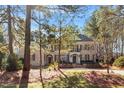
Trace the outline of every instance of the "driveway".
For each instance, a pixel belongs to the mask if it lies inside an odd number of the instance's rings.
[[[95,69],[83,68],[66,68],[64,69],[60,69],[63,71],[75,71],[73,70],[82,71],[94,71],[107,72],[106,69]],[[121,74],[119,75],[124,75],[124,70],[110,70],[110,73]]]

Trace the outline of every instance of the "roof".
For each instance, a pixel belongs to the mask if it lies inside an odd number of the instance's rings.
[[[76,41],[92,41],[94,40],[90,38],[85,35],[81,34],[79,34],[78,36],[77,34]]]

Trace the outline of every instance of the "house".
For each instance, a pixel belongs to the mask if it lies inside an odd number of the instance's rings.
[[[72,47],[69,51],[62,50],[61,53],[61,62],[72,63],[78,64],[82,64],[84,62],[96,62],[97,56],[97,46],[95,42],[90,38],[84,35],[80,34],[75,37],[75,42]],[[58,60],[58,56],[59,52],[58,53],[58,48],[56,48],[56,45],[48,47],[52,50],[48,52],[47,50],[42,49],[42,64],[43,66],[55,61]],[[40,57],[39,48],[35,49],[37,50],[32,51],[34,49],[31,49],[31,57],[30,56],[31,61],[31,65],[34,66],[39,66],[40,64]],[[18,57],[24,57],[24,48],[20,48],[19,51],[18,55],[20,56]]]
[[[97,56],[97,44],[90,38],[84,35],[80,34],[76,37],[76,39],[75,44],[74,44],[72,49],[69,51],[62,53],[61,54],[61,61],[64,62],[72,63],[81,64],[84,62],[96,62]],[[52,47],[52,49],[53,53],[52,51],[51,54],[49,54],[47,62],[48,60],[48,64],[49,63],[58,59],[58,50],[54,47]]]

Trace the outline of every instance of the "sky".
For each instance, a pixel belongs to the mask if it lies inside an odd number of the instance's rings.
[[[84,18],[79,18],[74,22],[81,28],[83,28],[86,23],[90,18],[95,10],[96,10],[101,6],[90,6],[92,5],[88,6],[88,10],[83,14],[85,15]]]
[[[82,30],[86,23],[90,18],[95,10],[97,10],[100,6],[95,5],[97,6],[92,5],[88,5],[90,6],[87,6],[87,8],[85,12],[83,12],[83,17],[79,18],[75,18],[74,20],[74,24],[77,25],[78,28],[82,31]],[[58,23],[56,20],[56,15],[58,14],[54,14],[52,18],[50,18],[49,24],[53,24],[57,25]],[[32,29],[36,29],[37,27],[36,28],[37,24],[35,23],[32,24]],[[66,20],[69,20],[69,18],[66,18]]]
[[[87,7],[86,5],[87,9],[82,13],[83,17],[79,18],[78,17],[75,19],[74,20],[74,24],[77,25],[78,28],[80,28],[81,32],[86,23],[90,18],[95,10],[96,10],[101,6],[93,5],[88,5]],[[56,21],[56,13],[55,15],[54,13],[52,18],[50,18],[50,20],[49,24],[53,24],[57,25],[58,23]],[[34,30],[38,29],[38,24],[33,21],[32,22],[32,26],[31,24],[32,30]],[[19,15],[19,16],[25,19],[25,14],[22,14],[21,12],[17,14]],[[25,6],[20,6],[23,8],[25,8]],[[66,20],[69,20],[69,18],[66,18]]]

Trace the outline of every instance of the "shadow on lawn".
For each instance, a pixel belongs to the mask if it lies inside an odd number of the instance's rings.
[[[68,73],[68,79],[65,77],[60,76],[60,77],[56,79],[51,81],[51,80],[48,82],[46,82],[45,87],[60,88],[105,88],[120,87],[124,87],[124,78],[121,76],[113,74],[110,74],[97,72],[91,71],[93,72],[85,73],[76,73],[78,72],[72,73]],[[67,76],[67,73],[66,74]]]
[[[94,87],[98,87],[94,85],[92,85],[89,83],[88,83],[86,79],[82,77],[82,74],[76,74],[74,73],[70,75],[69,74],[68,79],[65,77],[60,76],[60,77],[56,79],[45,83],[45,87],[50,88],[81,88]]]
[[[23,69],[22,75],[19,86],[19,88],[28,88],[29,76],[30,70],[28,71],[24,71]]]
[[[53,78],[49,80],[44,80],[44,88],[101,88],[99,87],[103,88],[120,87],[124,87],[124,77],[119,75],[103,73],[99,72],[93,72],[95,71],[89,72],[63,72],[60,70],[61,71],[61,75],[55,78]],[[5,73],[0,73],[0,87],[8,88],[12,88],[19,87],[16,85],[18,85],[20,80],[19,73],[17,72],[3,72]],[[35,89],[36,86],[37,84],[37,87],[43,87],[37,83],[36,84],[36,85],[33,85],[33,82],[32,84]]]
[[[16,88],[19,87],[15,84],[8,84],[10,85],[6,84],[2,84],[1,83],[0,88]]]
[[[3,84],[1,83],[6,84],[10,83],[17,84],[18,84],[20,80],[20,77],[18,72],[4,72],[0,73],[0,84]]]
[[[91,83],[93,85],[95,85],[99,87],[106,88],[116,87],[120,86],[124,86],[124,78],[123,77],[118,75],[112,74],[99,73],[97,72],[93,71],[84,75],[85,79],[87,79],[87,81]]]

